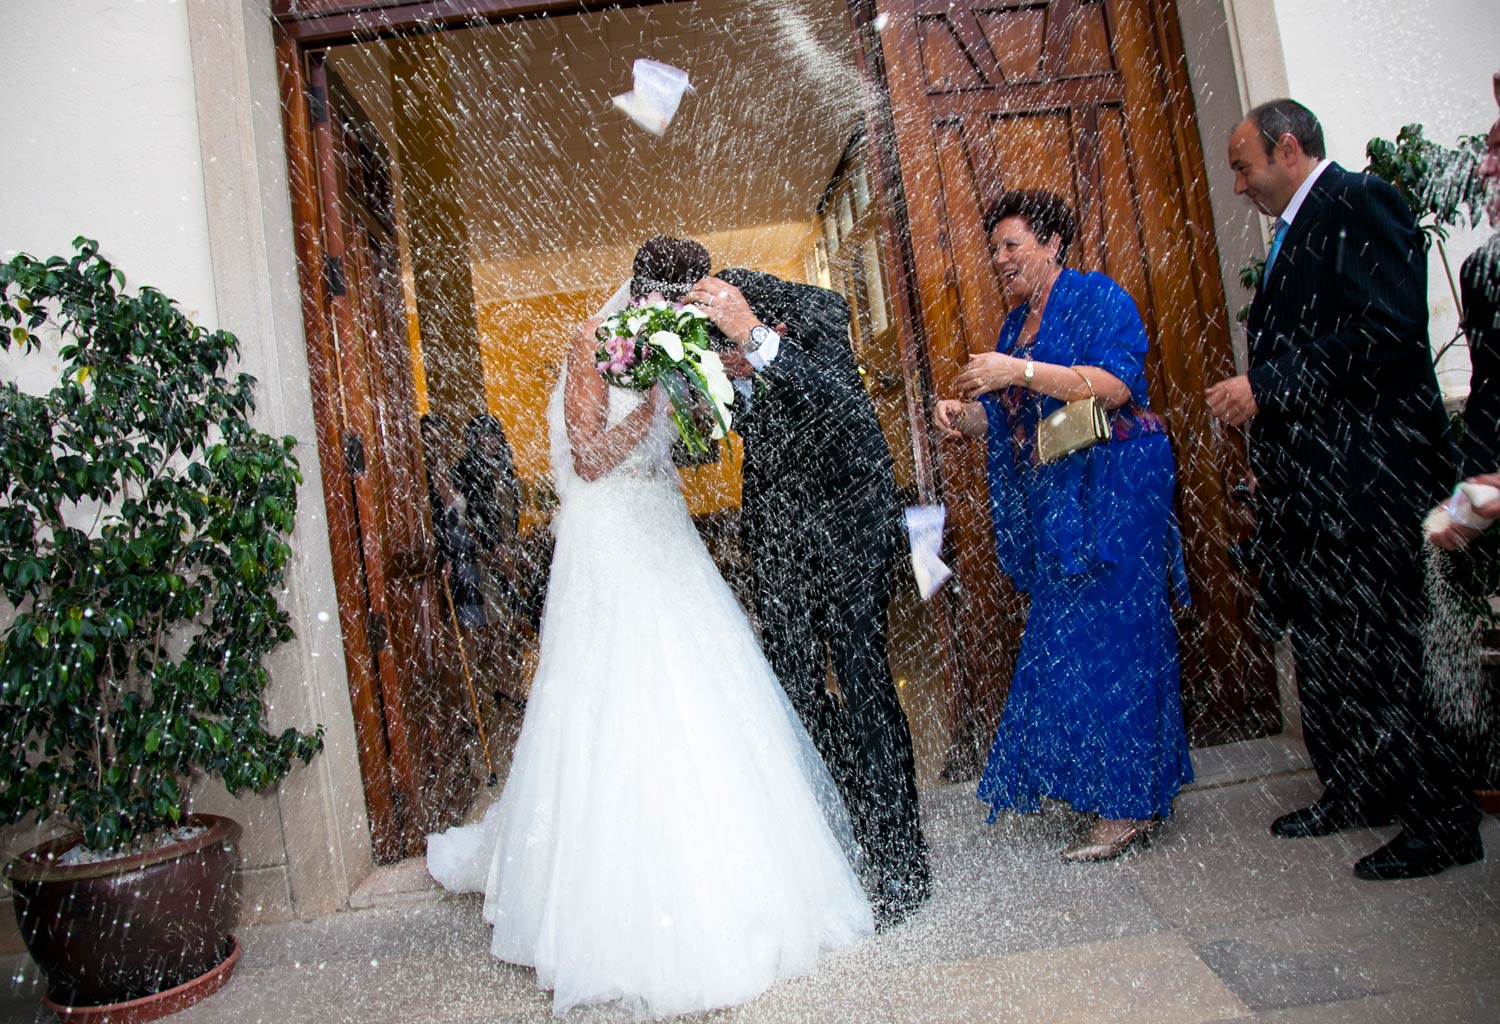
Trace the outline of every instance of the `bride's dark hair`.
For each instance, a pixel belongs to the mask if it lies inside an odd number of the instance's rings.
[[[709,252],[703,245],[694,241],[665,236],[654,236],[640,245],[634,257],[630,289],[631,299],[641,299],[655,290],[671,301],[680,301],[693,283],[708,275],[711,264]]]

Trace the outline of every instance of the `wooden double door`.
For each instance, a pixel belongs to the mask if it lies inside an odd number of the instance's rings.
[[[1005,311],[981,223],[986,198],[1002,187],[1050,188],[1071,200],[1081,220],[1072,265],[1109,273],[1136,298],[1153,341],[1147,367],[1153,405],[1167,420],[1178,464],[1178,498],[1194,604],[1179,615],[1185,707],[1197,743],[1264,733],[1277,727],[1271,658],[1248,626],[1251,589],[1228,554],[1249,526],[1228,495],[1243,470],[1243,438],[1211,424],[1202,396],[1204,385],[1232,372],[1233,361],[1193,103],[1173,2],[1155,0],[849,0],[850,51],[865,81],[865,121],[886,261],[918,490],[950,508],[949,551],[959,578],[938,597],[956,750],[978,753],[993,735],[1026,609],[996,568],[982,455],[974,446],[939,443],[928,416],[970,353],[991,349]],[[328,82],[321,55],[328,45],[541,14],[577,13],[621,4],[559,0],[275,0],[276,19],[309,348],[345,649],[377,856],[389,860],[419,849],[422,832],[452,820],[472,791],[473,772],[459,742],[465,720],[460,685],[438,651],[411,642],[440,615],[429,523],[412,495],[425,495],[410,392],[411,375],[383,150]]]

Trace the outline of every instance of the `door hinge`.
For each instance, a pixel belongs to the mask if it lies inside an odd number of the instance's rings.
[[[387,645],[388,637],[386,616],[382,613],[372,613],[367,616],[367,637],[372,654],[378,655],[384,651]]]
[[[364,447],[362,437],[357,434],[346,434],[344,438],[344,453],[347,472],[352,476],[358,476],[364,473],[366,469]]]
[[[346,294],[346,288],[342,257],[324,255],[324,270],[325,288],[329,295],[342,297]]]

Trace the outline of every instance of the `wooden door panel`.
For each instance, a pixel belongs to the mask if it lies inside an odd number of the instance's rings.
[[[978,146],[966,146],[967,134],[960,127],[946,125],[936,128],[935,137],[945,216],[948,226],[948,247],[957,280],[966,351],[983,351],[994,346],[983,339],[997,335],[1004,312],[995,285],[996,279],[982,226],[983,207],[976,180],[984,180],[995,173],[995,159],[981,134]]]
[[[1044,5],[1005,13],[978,12],[976,18],[993,55],[996,59],[997,72],[1001,81],[1012,84],[1039,81],[1042,76],[1041,60],[1043,55],[1046,23],[1046,10]]]
[[[1116,68],[1104,3],[1080,3],[1067,8],[1055,8],[1067,12],[1063,15],[1067,32],[1067,42],[1061,61],[1060,74],[1064,77],[1078,77],[1115,72]]]
[[[1099,240],[1097,250],[1087,251],[1085,257],[1090,269],[1103,270],[1135,297],[1150,336],[1154,338],[1161,335],[1162,304],[1153,298],[1147,272],[1148,251],[1136,204],[1141,187],[1131,170],[1122,112],[1107,108],[1098,113],[1099,160],[1102,167],[1125,168],[1126,174],[1101,176],[1095,207],[1097,218],[1089,223],[1090,234]],[[1155,408],[1164,408],[1162,390],[1165,382],[1160,371],[1163,345],[1153,343],[1147,357],[1148,378],[1155,390],[1151,396]]]
[[[356,258],[350,257],[350,192],[346,183],[345,139],[339,122],[330,115],[329,75],[321,53],[308,56],[310,88],[317,113],[311,123],[311,144],[317,176],[318,238],[322,266],[319,317],[332,344],[340,450],[324,457],[340,460],[352,497],[351,508],[361,586],[352,605],[341,597],[341,605],[361,620],[357,625],[343,618],[342,627],[363,632],[366,644],[354,653],[365,663],[385,743],[368,747],[375,760],[361,765],[364,771],[388,774],[393,802],[388,814],[371,822],[389,831],[375,836],[377,850],[392,856],[411,851],[411,811],[419,800],[413,785],[411,749],[395,656],[390,644],[386,568],[381,530],[381,476],[369,471],[368,454],[374,433],[370,366],[348,276]]]
[[[960,33],[960,25],[945,19],[925,19],[918,22],[919,43],[922,69],[929,87],[947,90],[979,87],[989,84],[990,69],[994,66],[988,44],[982,37],[975,39],[972,33]],[[969,34],[969,40],[960,39],[961,34]]]
[[[985,184],[1004,187],[1013,181],[1019,186],[1022,181],[1030,182],[1031,187],[1047,187],[1075,199],[1076,182],[1068,171],[1071,158],[1071,129],[1065,113],[1044,113],[1021,117],[1013,115],[998,115],[987,117],[977,127],[984,132],[994,155],[994,165],[998,170],[997,180]]]
[[[941,597],[946,602],[945,633],[949,652],[950,714],[954,745],[951,768],[970,771],[1004,691],[995,681],[1010,677],[1015,646],[997,642],[998,636],[1015,634],[1020,620],[1017,600],[998,570],[988,509],[979,502],[954,499],[958,495],[976,495],[985,487],[983,454],[974,446],[960,445],[932,436],[926,416],[933,395],[951,394],[953,380],[968,351],[944,250],[946,235],[935,150],[931,143],[931,118],[917,28],[904,4],[899,10],[879,1],[872,3],[886,23],[878,33],[872,26],[878,14],[867,7],[862,23],[868,44],[867,67],[882,74],[886,88],[872,99],[871,133],[880,165],[882,192],[895,200],[901,215],[886,218],[887,249],[903,272],[901,312],[909,319],[908,380],[918,393],[912,398],[914,436],[927,437],[925,477],[935,488],[929,500],[945,500],[948,510],[950,559],[957,581]]]
[[[299,224],[298,246],[331,530],[334,535],[339,606],[376,856],[382,862],[421,852],[425,832],[457,819],[477,783],[465,756],[455,756],[453,737],[467,719],[441,652],[441,604],[420,459],[388,164],[376,131],[332,76],[320,52],[303,52],[283,41],[283,72],[290,103],[287,128]]]
[[[333,282],[325,275],[326,251],[321,231],[317,115],[326,109],[303,53],[293,41],[280,36],[277,45],[284,109],[289,179],[294,214],[304,328],[307,332],[309,372],[325,505],[328,516],[336,596],[364,792],[376,859],[384,863],[402,855],[394,792],[368,622],[364,570],[359,554],[360,544],[351,475],[344,453],[344,424],[335,330],[326,313]]]
[[[1196,606],[1180,616],[1185,694],[1196,739],[1261,732],[1274,722],[1274,686],[1268,657],[1246,623],[1248,589],[1226,554],[1246,525],[1228,499],[1228,485],[1243,469],[1242,437],[1211,427],[1202,396],[1203,386],[1232,364],[1221,283],[1213,267],[1213,242],[1198,145],[1173,7],[1144,0],[1037,0],[1023,3],[976,0],[889,0],[878,5],[889,21],[881,37],[903,192],[923,200],[907,203],[915,278],[934,394],[944,396],[969,353],[991,350],[1006,310],[981,224],[987,199],[1004,188],[1045,188],[1067,197],[1080,218],[1070,265],[1108,273],[1135,297],[1153,342],[1147,365],[1152,405],[1165,416],[1178,458],[1178,504]],[[974,638],[961,658],[969,701],[1004,686],[1023,608],[997,577],[982,457],[975,446],[943,442],[940,451],[962,588],[958,614]]]
[[[371,411],[365,461],[379,518],[378,540],[383,582],[387,635],[393,675],[386,711],[388,732],[398,730],[406,755],[400,787],[411,796],[403,826],[409,853],[420,852],[424,835],[454,823],[466,808],[477,782],[471,759],[472,744],[454,742],[468,731],[469,713],[458,654],[458,633],[448,614],[427,505],[427,492],[417,424],[417,406],[397,245],[388,156],[380,136],[344,88],[330,88],[330,102],[341,140],[341,185],[345,199],[346,271],[354,332],[347,344],[358,360]]]

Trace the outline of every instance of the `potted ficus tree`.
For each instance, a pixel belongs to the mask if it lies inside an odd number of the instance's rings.
[[[48,979],[48,1002],[63,1016],[87,1019],[102,1006],[146,1000],[129,1015],[138,1021],[169,1012],[222,984],[238,950],[230,933],[239,915],[239,826],[230,819],[189,813],[189,785],[205,776],[220,779],[230,793],[265,791],[321,749],[322,733],[269,732],[265,721],[266,655],[293,635],[287,613],[279,606],[300,477],[290,437],[274,438],[251,426],[253,378],[227,372],[238,348],[234,336],[196,325],[155,288],[124,291],[124,276],[82,237],[71,256],[39,260],[22,253],[0,266],[0,329],[18,357],[56,361],[61,376],[47,394],[28,393],[7,380],[0,392],[0,823],[57,819],[71,830],[12,859],[5,868],[23,938]]]

